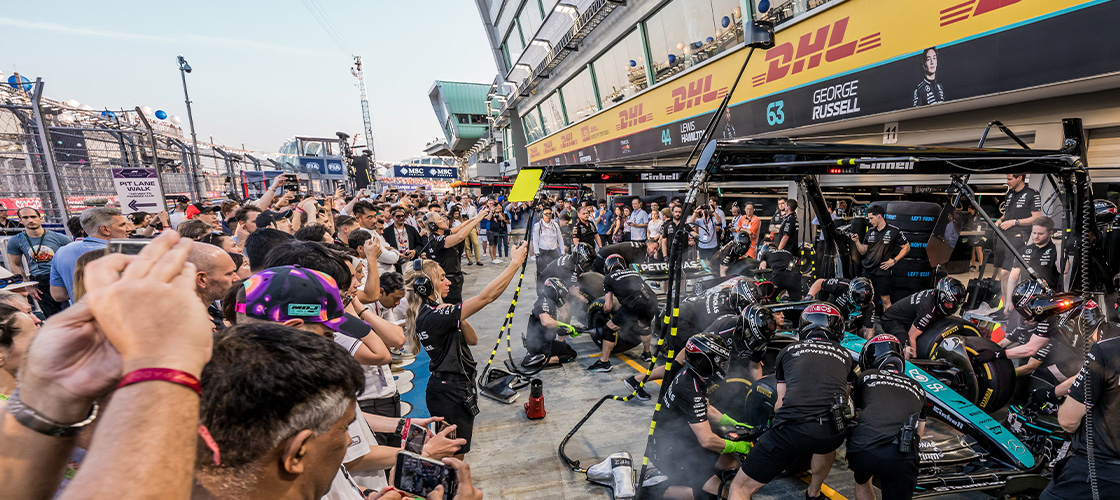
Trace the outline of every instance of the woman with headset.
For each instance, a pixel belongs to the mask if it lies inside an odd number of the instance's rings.
[[[426,403],[431,414],[444,417],[446,423],[455,424],[457,436],[467,440],[456,457],[461,459],[470,450],[474,418],[478,411],[477,395],[474,382],[478,368],[469,347],[478,344],[478,335],[466,320],[499,297],[505,290],[527,257],[527,245],[523,242],[513,250],[511,259],[506,269],[477,295],[460,303],[444,304],[441,300],[448,295],[451,283],[440,264],[432,260],[415,260],[404,278],[409,291],[405,330],[409,346],[415,354],[421,345],[430,357],[430,375],[426,391]]]

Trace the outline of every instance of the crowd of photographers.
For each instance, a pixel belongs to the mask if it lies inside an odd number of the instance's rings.
[[[501,295],[526,259],[535,258],[538,294],[524,336],[527,368],[576,361],[566,338],[584,332],[571,324],[572,304],[599,300],[607,321],[587,331],[603,348],[589,371],[609,373],[614,345],[643,345],[642,359],[649,362],[659,299],[631,264],[665,262],[672,239],[681,235],[686,259],[705,259],[716,276],[752,274],[766,280],[731,279],[727,288],[682,302],[677,335],[664,339],[672,364],[624,381],[638,399],[648,400],[645,383],[665,377],[664,413],[648,453],[663,474],[665,498],[748,498],[805,454],[812,454],[807,498],[818,497],[837,450],[844,442],[860,499],[874,498],[870,478],[879,477],[884,498],[911,498],[918,473],[917,440],[924,432],[925,393],[903,370],[905,359],[920,357],[934,319],[958,313],[965,294],[961,282],[945,277],[934,287],[890,303],[890,269],[909,249],[904,236],[872,207],[867,235],[852,237],[865,276],[805,283],[797,264],[800,238],[796,200],[783,199],[765,228],[753,204],[721,206],[715,198],[686,215],[679,200],[646,203],[641,199],[581,201],[554,195],[537,208],[496,197],[365,191],[322,198],[302,197],[280,176],[259,200],[196,201],[178,196],[170,213],[128,215],[108,206],[89,207],[70,225],[76,241],[43,228],[39,211],[24,207],[17,214],[23,230],[7,240],[11,271],[0,270],[0,422],[0,498],[97,498],[118,493],[126,483],[132,496],[213,499],[262,499],[481,498],[466,463],[478,411],[477,366],[470,349],[479,336],[468,320]],[[1045,498],[1079,498],[1088,464],[1082,417],[1091,411],[1099,425],[1095,443],[1097,475],[1109,488],[1118,476],[1117,348],[1111,338],[1097,343],[1081,367],[1055,337],[1055,320],[1032,314],[1028,304],[1057,288],[1050,218],[1005,216],[1008,228],[1031,225],[1033,231],[1016,233],[1023,257],[1041,274],[1008,292],[1008,309],[1024,316],[1003,347],[973,353],[980,364],[1001,358],[1030,358],[1029,369],[1053,375],[1043,398],[1075,439],[1072,457],[1058,469]],[[714,407],[707,392],[732,370],[758,381],[767,345],[778,330],[793,330],[798,338],[776,356],[775,418],[752,428]],[[403,419],[392,368],[422,349],[432,361],[425,396],[432,418]],[[485,256],[504,269],[474,297],[463,297],[464,275]],[[857,361],[840,343],[847,330],[869,339]],[[1102,317],[1084,319],[1090,338],[1109,327]],[[1029,214],[1030,188],[1011,186]],[[1016,280],[1024,271],[1009,260],[1007,276]],[[594,286],[583,281],[593,270],[602,275]],[[801,302],[798,309],[781,309],[782,302]],[[876,316],[885,334],[875,335]]]

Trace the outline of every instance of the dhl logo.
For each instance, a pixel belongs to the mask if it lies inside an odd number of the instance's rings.
[[[711,89],[712,83],[712,74],[707,76],[696,80],[683,85],[672,90],[672,96],[675,104],[666,107],[666,112],[670,115],[701,104],[724,98],[729,88],[724,87],[714,90]]]
[[[1018,3],[1022,0],[970,0],[940,11],[940,26],[942,27],[959,22],[1014,4]]]
[[[640,103],[618,113],[620,121],[615,127],[617,132],[652,120],[652,113],[647,113],[643,114],[643,104]]]
[[[577,145],[577,142],[574,137],[574,132],[569,132],[562,135],[561,138],[561,148],[566,148]]]
[[[876,32],[856,40],[845,42],[846,31],[850,16],[839,20],[832,24],[821,27],[815,32],[806,33],[800,37],[796,50],[792,42],[787,42],[769,50],[765,59],[770,62],[769,70],[753,77],[752,82],[755,87],[819,66],[823,62],[834,62],[855,54],[881,47],[881,32]]]

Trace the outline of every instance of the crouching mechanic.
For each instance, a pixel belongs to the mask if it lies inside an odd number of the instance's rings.
[[[587,368],[591,372],[608,372],[613,369],[609,357],[620,334],[635,334],[639,336],[643,345],[642,359],[648,361],[653,358],[650,350],[651,326],[653,318],[657,315],[659,306],[656,294],[637,272],[627,267],[623,257],[611,254],[606,260],[605,268],[608,274],[604,281],[604,311],[611,312],[612,316],[605,326],[598,329],[593,333],[602,339],[602,348],[600,359]]]
[[[848,463],[855,476],[857,500],[874,500],[875,496],[871,484],[872,476],[879,477],[883,500],[907,500],[912,499],[919,471],[918,443],[925,427],[926,401],[924,389],[916,382],[905,375],[902,346],[892,335],[879,335],[867,342],[862,349],[859,362],[861,373],[853,389],[853,401],[859,415],[847,442],[846,450]]]
[[[806,493],[807,498],[819,498],[821,486],[833,463],[836,449],[844,442],[847,426],[843,409],[849,406],[849,385],[853,382],[855,363],[847,350],[839,343],[843,336],[843,321],[839,311],[830,304],[821,302],[808,306],[802,314],[798,330],[800,341],[783,349],[776,359],[776,388],[775,413],[771,429],[762,434],[732,482],[729,498],[733,500],[746,500],[807,452],[812,454],[812,478]]]
[[[685,369],[680,371],[667,386],[662,416],[652,435],[651,461],[668,477],[664,498],[688,500],[713,500],[717,498],[719,481],[715,474],[718,470],[734,467],[736,462],[733,453],[747,453],[751,450],[748,442],[723,439],[713,431],[709,422],[717,422],[721,425],[741,425],[709,405],[706,392],[709,385],[722,379],[730,354],[731,342],[714,334],[704,333],[691,337],[685,345]]]
[[[918,352],[919,339],[936,319],[953,315],[963,303],[965,295],[964,286],[955,278],[947,277],[939,280],[934,288],[917,292],[894,303],[884,312],[883,325],[884,332],[894,336],[904,344],[904,352],[907,359],[913,358],[928,359],[930,352]]]
[[[713,269],[718,268],[719,272],[719,276],[727,276],[730,267],[738,262],[745,257],[749,259],[748,255],[752,247],[750,235],[745,232],[736,232],[729,242],[724,245],[714,254],[710,263]]]
[[[567,304],[568,291],[564,283],[558,278],[553,277],[546,279],[539,289],[538,297],[531,312],[523,339],[522,339],[528,353],[521,363],[522,367],[533,368],[546,364],[560,364],[570,362],[577,358],[577,352],[557,336],[576,336],[580,334],[570,325],[560,321],[569,315]]]
[[[870,279],[865,277],[857,277],[849,282],[838,279],[818,279],[810,288],[806,300],[817,300],[831,303],[839,309],[845,320],[846,331],[854,331],[858,326],[860,335],[869,340],[874,333],[873,324],[874,311],[873,302],[875,294],[873,285]]]
[[[1001,349],[976,352],[973,358],[975,362],[982,363],[1004,358],[1010,359],[1029,358],[1035,355],[1050,343],[1052,335],[1058,331],[1061,316],[1054,311],[1046,308],[1053,296],[1053,292],[1045,286],[1043,282],[1031,280],[1018,284],[1012,293],[1011,304],[1024,320],[1000,343]],[[1043,307],[1037,307],[1040,300]],[[1018,345],[1009,347],[1013,343]]]
[[[792,301],[803,296],[804,288],[802,282],[802,276],[797,269],[798,260],[790,251],[783,249],[776,249],[770,246],[764,246],[759,252],[759,270],[773,269],[770,280],[775,285],[775,290],[773,296],[776,300],[783,290]]]
[[[651,262],[655,260],[660,243],[656,240],[648,240],[644,242],[632,241],[627,241],[600,247],[596,253],[592,269],[594,272],[604,273],[606,258],[612,255],[621,255],[627,264]]]

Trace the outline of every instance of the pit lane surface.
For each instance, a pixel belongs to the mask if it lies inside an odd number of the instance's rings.
[[[611,498],[608,489],[586,481],[584,474],[571,472],[558,458],[557,448],[561,440],[604,394],[628,395],[623,379],[638,372],[640,348],[635,348],[627,356],[611,359],[615,369],[607,374],[586,372],[598,350],[590,339],[581,337],[569,341],[581,357],[574,363],[544,370],[539,376],[543,381],[547,415],[543,420],[529,421],[522,406],[528,399],[528,388],[522,389],[516,401],[509,406],[484,397],[479,397],[481,413],[477,416],[471,453],[467,457],[475,484],[483,490],[487,498],[512,499],[570,499]],[[615,452],[628,451],[633,455],[636,466],[640,466],[658,387],[647,388],[655,397],[652,401],[606,402],[568,443],[567,454],[586,468]],[[480,342],[471,349],[482,370],[494,346],[516,285],[517,277],[502,297],[469,320],[479,334]],[[511,339],[514,359],[519,363],[525,352],[520,338],[536,295],[534,279],[535,263],[530,261],[514,318]],[[826,483],[825,496],[834,500],[855,498],[854,483],[841,449]],[[755,499],[799,500],[804,498],[805,482],[797,478],[780,478],[762,489]],[[506,267],[506,263],[494,265],[486,261],[485,266],[465,266],[464,298],[475,295]],[[942,495],[946,499],[983,499],[991,497],[980,493]],[[504,335],[495,363],[499,368],[507,356]]]

